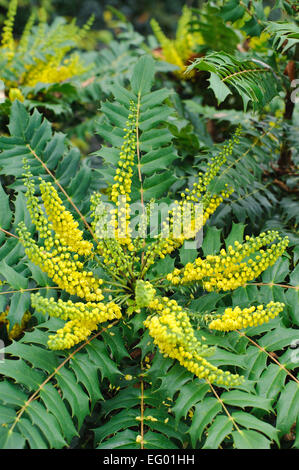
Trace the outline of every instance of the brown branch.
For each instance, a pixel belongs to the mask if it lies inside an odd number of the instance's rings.
[[[88,79],[81,83],[81,87],[84,88],[88,86],[92,83],[93,83],[96,77],[94,76],[89,78]]]
[[[19,237],[14,234],[10,233],[12,232],[7,231],[0,227],[0,231],[2,231],[4,233],[17,239],[19,239]]]
[[[291,194],[294,193],[299,193],[299,189],[296,188],[294,189],[289,188],[284,182],[279,180],[276,177],[273,181],[273,183],[280,187],[280,188],[286,192]],[[291,160],[288,160],[289,165],[291,165]],[[282,167],[281,167],[277,169],[280,171],[281,171]],[[278,164],[282,162],[281,161],[279,158]],[[284,172],[285,174],[285,171]],[[289,171],[288,172],[289,174]]]
[[[274,286],[285,288],[291,288],[297,290],[299,290],[299,286],[291,286],[283,284],[268,283],[264,283],[260,282],[261,283],[248,283],[244,284],[247,286],[248,285],[267,286],[271,287]]]

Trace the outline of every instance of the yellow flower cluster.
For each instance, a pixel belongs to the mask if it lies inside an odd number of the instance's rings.
[[[93,244],[83,239],[83,232],[78,229],[78,222],[74,220],[72,214],[66,210],[57,192],[51,183],[42,181],[40,188],[43,202],[48,218],[45,215],[39,204],[38,198],[34,194],[35,188],[32,179],[32,175],[29,170],[28,162],[24,159],[24,167],[27,171],[24,175],[24,184],[27,189],[25,194],[27,201],[27,206],[32,220],[40,234],[40,237],[45,239],[45,246],[47,250],[51,249],[54,245],[60,245],[80,255],[90,255],[93,248]],[[53,229],[56,234],[52,237]]]
[[[115,236],[115,232],[113,226],[110,230],[110,225],[111,221],[108,220],[108,211],[103,202],[100,193],[94,193],[91,197],[91,207],[90,205],[92,220],[92,227],[98,240],[97,251],[103,258],[105,265],[109,266],[110,271],[116,274],[128,275],[135,260],[135,256],[130,253],[125,252],[119,241]]]
[[[40,8],[37,14],[34,12],[30,15],[19,41],[15,40],[13,36],[13,31],[18,1],[12,0],[9,4],[8,12],[4,24],[2,38],[0,48],[0,54],[7,59],[6,67],[10,74],[10,78],[5,78],[4,82],[7,88],[13,90],[7,94],[11,100],[24,98],[21,92],[17,88],[19,85],[34,86],[38,83],[60,83],[73,77],[81,75],[87,71],[90,67],[83,64],[78,54],[69,52],[75,47],[79,45],[81,48],[81,43],[87,32],[90,28],[94,18],[92,16],[82,28],[78,27],[74,22],[67,24],[63,22],[57,22],[50,28],[47,27],[47,15],[44,8]],[[38,18],[38,26],[34,29],[34,24],[37,16]]]
[[[153,244],[149,246],[146,252],[146,261],[145,272],[155,261],[156,257],[165,258],[166,255],[171,253],[176,249],[182,246],[185,240],[188,240],[195,237],[199,230],[201,230],[210,216],[214,213],[223,200],[231,194],[231,190],[226,191],[222,191],[221,195],[217,195],[211,196],[209,201],[206,199],[207,206],[201,214],[193,214],[189,221],[188,220],[184,221],[184,212],[185,206],[184,202],[179,202],[175,201],[176,206],[166,221],[163,222],[163,229]],[[165,236],[166,231],[170,231],[170,236]],[[182,222],[178,225],[178,220]],[[176,229],[174,226],[174,221],[176,224]],[[180,233],[176,233],[177,228]]]
[[[31,317],[31,316],[30,312],[25,312],[23,316],[20,324],[16,323],[9,332],[9,326],[10,324],[8,318],[7,320],[8,310],[0,314],[0,323],[4,323],[6,325],[8,337],[11,340],[18,338],[22,333],[26,327]]]
[[[152,244],[145,248],[146,234],[133,246],[128,229],[130,218],[129,205],[135,160],[138,119],[136,105],[131,101],[119,162],[111,192],[111,200],[115,205],[112,211],[112,222],[105,219],[108,212],[99,194],[94,194],[91,199],[92,227],[98,240],[96,252],[93,251],[93,244],[83,239],[83,233],[70,212],[66,210],[57,192],[50,183],[41,182],[40,189],[45,211],[41,208],[28,166],[25,161],[25,180],[27,203],[32,221],[44,242],[40,247],[33,238],[23,222],[19,224],[18,235],[28,257],[45,272],[64,291],[82,298],[86,302],[77,302],[47,299],[38,294],[32,296],[32,305],[38,310],[66,321],[65,325],[49,338],[48,346],[53,349],[70,348],[87,338],[102,322],[121,318],[121,305],[128,303],[127,315],[142,308],[149,308],[152,312],[144,323],[163,355],[177,360],[183,366],[198,377],[219,385],[234,386],[241,384],[244,378],[218,368],[206,360],[215,350],[197,339],[187,312],[172,299],[156,297],[156,290],[150,282],[143,280],[147,269],[153,263],[156,256],[164,257],[183,244],[184,240],[193,238],[217,208],[224,198],[230,195],[231,189],[226,189],[214,195],[210,184],[232,151],[234,144],[238,142],[239,130],[226,147],[209,163],[205,175],[200,173],[192,190],[187,190],[181,194],[181,199],[169,213],[162,232]],[[176,269],[167,276],[168,280],[177,285],[201,281],[207,291],[235,289],[253,279],[275,262],[288,244],[287,238],[283,239],[273,230],[256,237],[246,237],[246,243],[236,243],[218,254],[196,259],[194,263],[188,263],[183,270]],[[265,308],[259,307],[226,309],[223,316],[217,315],[205,320],[211,328],[225,331],[259,324],[278,314],[284,305],[271,301]],[[114,279],[108,289],[101,289],[103,281],[85,268],[86,260],[83,256],[87,256],[92,262],[98,261]],[[119,305],[113,302],[103,303],[103,292],[116,293]],[[188,209],[190,202],[192,215],[185,227],[184,211]],[[194,203],[202,202],[203,213],[197,214]],[[118,237],[109,236],[110,223]],[[125,227],[126,236],[122,238],[119,231]],[[121,204],[120,197],[126,197],[125,205]],[[144,254],[139,256],[137,246]],[[146,221],[142,219],[141,223],[146,228]],[[181,231],[176,232],[178,224]],[[107,229],[108,238],[104,235]]]
[[[135,290],[135,298],[137,306],[141,308],[143,307],[147,307],[153,299],[156,293],[156,291],[152,285],[149,281],[137,280]]]
[[[116,204],[117,208],[110,211],[110,217],[109,224],[111,227],[111,232],[115,234],[113,235],[120,245],[126,245],[130,251],[134,251],[134,246],[132,242],[130,226],[130,206],[125,196],[120,196],[118,201]]]
[[[88,301],[101,301],[103,297],[100,287],[103,281],[94,277],[92,272],[83,270],[84,264],[78,259],[80,254],[90,254],[92,246],[89,242],[82,240],[82,232],[77,229],[77,222],[74,222],[71,214],[65,210],[59,197],[54,188],[49,183],[42,183],[40,186],[43,197],[43,201],[48,212],[51,222],[46,218],[44,213],[40,207],[38,200],[34,195],[34,184],[30,178],[31,174],[28,171],[25,175],[24,183],[27,188],[26,195],[28,208],[32,221],[35,225],[40,235],[45,240],[44,245],[40,248],[31,237],[29,232],[23,222],[19,223],[18,231],[21,243],[24,245],[27,256],[45,272],[59,287]],[[51,234],[55,226],[57,233]],[[74,255],[70,254],[70,250],[75,251]],[[25,169],[28,169],[28,165],[25,161]],[[69,227],[72,231],[70,234]]]
[[[192,58],[197,46],[203,43],[203,39],[200,33],[189,33],[189,24],[192,18],[192,12],[186,5],[183,8],[182,14],[178,22],[176,34],[176,38],[174,40],[168,39],[162,31],[157,21],[153,19],[151,21],[151,25],[153,32],[161,46],[162,50],[162,54],[157,51],[153,51],[155,56],[179,67],[180,70],[173,72],[178,76],[182,78],[190,78],[194,73],[194,71],[186,77],[184,74],[188,60]]]
[[[188,263],[182,270],[176,269],[171,273],[166,278],[175,285],[184,284],[201,281],[203,286],[207,291],[220,290],[233,290],[251,281],[257,277],[270,266],[272,266],[283,252],[288,244],[288,237],[282,239],[275,230],[260,234],[258,237],[252,237],[246,236],[247,243],[241,244],[236,241],[234,247],[230,246],[226,252],[223,248],[218,255],[208,255],[205,259],[197,258],[194,263]],[[274,241],[275,239],[279,239],[275,245],[274,243],[266,250],[260,249],[261,247]],[[259,250],[259,254],[252,256]]]
[[[103,258],[104,263],[109,266],[110,271],[123,276],[129,276],[130,274],[133,262],[137,259],[129,253],[125,253],[118,239],[106,239],[98,244],[97,249]]]
[[[49,337],[48,345],[50,349],[67,349],[72,347],[82,341],[86,340],[93,330],[97,329],[99,323],[121,318],[121,310],[113,301],[106,304],[102,303],[96,303],[88,302],[84,304],[80,302],[74,303],[70,300],[65,302],[60,299],[56,303],[53,297],[49,299],[43,297],[38,294],[31,295],[32,302],[32,306],[42,313],[65,320],[68,320],[63,328],[59,329],[56,334]]]
[[[149,329],[150,335],[154,338],[154,342],[163,354],[179,361],[181,365],[201,379],[205,379],[219,385],[227,385],[229,386],[238,385],[243,382],[243,377],[220,369],[208,362],[204,356],[209,356],[214,352],[214,348],[210,348],[206,345],[202,345],[195,336],[194,332],[187,314],[175,301],[165,297],[161,299],[156,298],[149,303],[148,307],[159,314],[147,318],[143,324]]]
[[[221,152],[211,159],[207,166],[207,170],[205,174],[199,173],[198,179],[193,185],[192,191],[188,189],[181,193],[181,201],[175,201],[175,207],[169,214],[167,220],[163,222],[163,227],[161,232],[154,243],[150,245],[146,252],[144,272],[152,265],[157,257],[163,258],[181,246],[187,240],[195,237],[198,231],[202,229],[208,219],[216,210],[222,202],[224,198],[228,198],[233,191],[232,187],[222,191],[219,195],[215,194],[214,195],[207,191],[208,186],[215,177],[223,164],[227,161],[227,157],[232,154],[234,145],[238,144],[241,131],[241,127],[238,127],[233,138],[224,146]],[[188,204],[195,204],[201,202],[202,204],[203,212],[198,214],[194,210],[189,224],[184,217],[184,213],[186,213]],[[174,229],[174,222],[176,227]]]
[[[52,252],[46,251],[45,247],[39,247],[31,237],[24,223],[19,224],[18,232],[21,242],[25,248],[25,252],[29,259],[41,268],[60,288],[73,295],[76,295],[89,301],[101,301],[103,297],[100,287],[104,280],[95,278],[92,272],[83,270],[84,264],[78,260],[78,255],[76,254],[72,257],[65,247],[62,247],[57,240],[52,241],[55,246]],[[51,236],[47,238],[51,240]]]
[[[116,233],[116,237],[121,245],[127,245],[131,252],[134,248],[130,235],[130,229],[129,225],[130,219],[130,197],[134,163],[136,150],[136,125],[138,117],[137,116],[137,106],[132,100],[130,103],[128,119],[126,123],[126,127],[123,130],[125,134],[123,140],[119,157],[118,167],[114,178],[115,183],[113,185],[111,191],[111,200],[116,204],[117,208],[111,210],[111,223]]]
[[[22,84],[33,87],[38,83],[44,83],[48,84],[53,83],[60,83],[67,80],[72,77],[80,75],[86,72],[87,68],[82,65],[78,55],[74,54],[68,59],[63,60],[61,57],[62,53],[46,60],[36,60],[33,66],[27,66],[27,70],[22,79]]]
[[[149,268],[155,261],[156,258],[159,257],[162,259],[164,259],[166,255],[172,252],[177,248],[182,245],[184,240],[183,235],[174,239],[171,237],[163,237],[161,233],[155,242],[150,245],[146,250],[145,261],[145,265],[144,272],[146,272]]]
[[[209,329],[224,331],[230,331],[260,325],[276,317],[284,308],[284,303],[271,301],[266,306],[260,305],[256,307],[252,306],[243,310],[238,306],[233,309],[231,308],[226,308],[223,315],[213,320],[209,325]]]
[[[234,135],[217,155],[212,158],[208,163],[206,172],[202,175],[201,171],[198,175],[198,179],[193,185],[193,189],[191,190],[187,189],[181,193],[182,202],[186,200],[187,201],[198,202],[202,199],[202,194],[206,192],[208,186],[219,172],[222,165],[226,162],[228,158],[233,153],[234,146],[238,144],[242,128],[238,127],[236,130]],[[209,197],[209,192],[207,192],[207,197]]]
[[[203,39],[201,33],[189,33],[190,27],[190,23],[192,20],[192,10],[185,5],[182,9],[182,14],[178,21],[175,42],[175,46],[180,56],[185,61],[190,58],[197,46],[203,44]]]
[[[15,15],[16,15],[18,0],[12,0],[9,2],[9,6],[6,19],[5,19],[3,28],[1,46],[4,50],[4,54],[9,61],[13,59],[14,55],[15,45],[13,35],[13,30]]]
[[[51,183],[43,181],[40,185],[41,194],[45,209],[49,220],[52,224],[53,229],[58,236],[62,245],[68,248],[68,250],[78,253],[80,255],[84,255],[86,256],[90,254],[93,248],[93,244],[83,239],[83,232],[78,229],[78,222],[74,220],[73,216],[70,212],[66,210],[57,192]]]
[[[223,201],[224,199],[229,197],[233,191],[232,187],[231,189],[226,190],[222,191],[219,195],[215,194],[216,195],[205,194],[203,202],[203,212],[199,214],[195,214],[191,219],[191,223],[188,224],[186,221],[182,227],[184,236],[183,240],[187,240],[194,237],[199,230],[202,229],[205,224],[209,218],[216,210]],[[185,199],[180,204],[184,214],[184,210],[188,203]],[[170,219],[173,224],[175,218],[180,215],[174,212],[173,217]]]
[[[164,60],[179,67],[180,70],[173,72],[178,76],[183,78],[186,67],[184,63],[183,59],[179,54],[175,47],[174,42],[166,37],[162,31],[157,21],[153,19],[150,22],[153,32],[161,46],[162,50],[162,54],[154,50],[154,56]]]
[[[24,175],[24,185],[27,189],[25,194],[27,203],[27,207],[31,218],[32,223],[36,226],[37,231],[38,231],[41,238],[45,240],[45,246],[46,250],[50,250],[54,245],[56,240],[52,236],[52,226],[49,222],[39,204],[38,198],[34,194],[35,188],[34,183],[32,180],[32,175],[29,170],[28,162],[24,158],[24,167],[27,171]],[[57,241],[59,243],[58,238]]]
[[[130,196],[133,171],[135,152],[136,154],[136,132],[137,110],[135,103],[131,100],[129,109],[130,113],[124,129],[125,134],[123,138],[123,142],[120,153],[118,166],[114,180],[115,182],[112,188],[111,196],[111,200],[117,204],[119,196],[126,196],[128,202],[130,200]]]

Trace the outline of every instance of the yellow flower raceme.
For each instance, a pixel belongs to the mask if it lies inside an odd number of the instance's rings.
[[[123,129],[125,133],[120,153],[118,165],[114,179],[115,182],[112,187],[111,194],[111,200],[116,204],[117,209],[111,211],[111,223],[116,233],[116,237],[121,245],[127,245],[130,251],[134,249],[130,235],[130,230],[129,226],[130,220],[130,205],[129,207],[133,171],[133,167],[135,163],[136,145],[136,134],[137,108],[134,102],[131,100],[128,119],[126,123],[126,127]]]
[[[219,172],[224,163],[227,162],[228,157],[232,155],[234,147],[239,143],[240,136],[241,132],[241,127],[238,127],[236,130],[234,135],[217,155],[211,158],[211,159],[208,163],[206,172],[204,174],[199,172],[197,181],[193,185],[192,191],[188,189],[181,193],[181,205],[185,201],[199,202],[207,191],[208,186]]]
[[[157,236],[157,240],[146,249],[144,272],[152,265],[157,257],[163,258],[168,254],[172,252],[183,244],[185,240],[195,237],[196,233],[203,227],[208,219],[216,210],[223,200],[225,198],[229,197],[232,192],[232,188],[222,191],[220,195],[213,195],[207,190],[208,186],[220,170],[221,166],[227,161],[227,157],[232,154],[233,148],[239,141],[241,129],[237,128],[234,137],[223,148],[221,152],[211,159],[207,166],[207,170],[205,174],[199,173],[198,179],[193,185],[192,191],[188,189],[181,193],[181,201],[175,201],[175,208],[170,212],[166,221],[164,221],[161,233]],[[191,224],[186,223],[184,216],[184,211],[187,205],[192,204],[202,204],[202,213],[194,214],[191,220]],[[176,234],[177,227],[178,229],[179,234]],[[176,228],[174,230],[174,221]],[[178,228],[178,220],[180,222]]]
[[[52,184],[48,182],[42,182],[40,185],[41,194],[45,209],[49,220],[52,224],[53,229],[58,236],[62,245],[66,246],[68,250],[78,253],[80,255],[84,255],[86,256],[90,254],[93,248],[93,244],[83,239],[83,232],[78,229],[78,222],[74,220],[73,215],[65,209],[61,199]]]
[[[201,281],[203,286],[207,291],[220,290],[232,290],[244,285],[257,277],[270,266],[272,266],[285,250],[288,243],[287,236],[283,239],[278,236],[278,232],[270,231],[266,233],[262,233],[259,237],[247,237],[247,242],[242,245],[235,241],[235,247],[230,246],[227,251],[221,250],[220,254],[215,256],[210,255],[205,259],[197,258],[194,263],[188,263],[182,270],[176,269],[171,273],[166,278],[175,285],[192,283]],[[272,241],[278,238],[278,243],[272,245],[266,250],[258,249],[262,246],[272,242]],[[255,257],[251,256],[259,250]]]
[[[11,0],[9,4],[8,12],[7,13],[7,17],[4,22],[3,31],[2,35],[1,48],[4,49],[4,54],[9,61],[13,59],[15,51],[15,45],[13,35],[13,31],[14,21],[16,14],[17,10],[17,6],[18,0]]]
[[[179,78],[191,78],[195,72],[193,71],[186,77],[184,73],[188,64],[188,60],[192,57],[198,46],[203,43],[203,39],[201,33],[189,33],[189,24],[192,18],[192,12],[187,6],[183,6],[182,14],[178,21],[175,40],[168,39],[162,31],[157,21],[153,19],[150,22],[153,32],[162,48],[162,55],[154,51],[155,56],[179,67],[180,70],[174,72]]]
[[[183,58],[179,54],[175,47],[174,42],[166,37],[162,31],[157,21],[152,19],[150,23],[154,34],[156,37],[162,48],[162,58],[166,61],[179,67],[180,71],[175,71],[175,74],[182,77],[186,69],[186,65],[184,63]],[[158,55],[154,53],[156,56]]]
[[[47,84],[54,83],[60,83],[69,79],[75,76],[81,75],[87,71],[87,68],[82,65],[78,55],[73,54],[70,59],[62,59],[58,56],[52,57],[48,57],[47,61],[41,60],[36,60],[34,66],[28,66],[27,70],[22,79],[22,84],[33,87],[38,83],[43,83]]]
[[[89,30],[93,21],[92,16],[82,28],[78,27],[74,22],[67,24],[61,20],[48,27],[46,10],[39,8],[37,16],[34,11],[30,16],[18,41],[14,39],[13,34],[14,22],[17,9],[17,0],[11,0],[9,4],[8,12],[4,24],[0,50],[0,54],[7,60],[5,68],[9,74],[9,78],[5,77],[4,82],[7,89],[7,94],[11,100],[22,99],[23,94],[16,89],[21,85],[33,87],[38,83],[50,84],[63,82],[75,76],[79,76],[88,71],[90,67],[84,64],[78,54],[70,52],[77,46],[81,47],[82,40]],[[38,16],[38,26],[34,29],[34,24]]]
[[[266,306],[260,305],[256,307],[252,306],[243,310],[239,307],[225,309],[224,314],[210,322],[209,327],[214,330],[229,331],[260,325],[276,317],[284,308],[284,303],[271,301]]]
[[[117,239],[113,239],[107,240],[108,239],[98,243],[97,250],[102,257],[105,264],[116,274],[127,275],[132,267],[132,264],[135,258],[129,255],[129,253],[125,253],[121,245]]]
[[[24,159],[24,167],[27,171],[24,175],[24,185],[27,189],[26,193],[25,193],[27,209],[28,209],[32,223],[35,225],[40,237],[46,241],[44,241],[46,250],[51,250],[55,244],[60,245],[59,239],[56,235],[52,236],[52,225],[47,218],[44,213],[39,204],[38,198],[34,194],[35,189],[34,184],[32,180],[32,175],[29,170],[28,162]]]
[[[125,134],[123,140],[120,153],[118,165],[114,179],[115,183],[112,187],[111,200],[117,204],[119,196],[126,196],[127,200],[130,201],[130,197],[132,178],[133,173],[134,159],[136,151],[136,131],[137,109],[135,103],[131,101],[129,109],[130,113],[124,129]]]
[[[184,204],[178,203],[176,200],[176,206],[173,210],[170,217],[163,223],[164,229],[170,231],[170,236],[165,236],[165,232],[163,229],[156,241],[146,250],[146,264],[145,271],[154,263],[156,257],[165,258],[166,255],[171,253],[176,249],[182,246],[185,240],[189,240],[195,237],[199,230],[201,230],[210,216],[214,213],[223,200],[231,194],[231,191],[223,191],[220,196],[218,195],[212,196],[208,204],[203,213],[196,214],[188,221],[184,223],[183,213],[184,209]],[[174,221],[176,225],[178,220],[183,222],[175,227],[174,226]],[[180,234],[175,234],[177,228]]]
[[[60,318],[64,320],[68,320],[63,328],[59,329],[56,334],[49,337],[48,346],[52,349],[67,349],[88,338],[92,331],[97,329],[99,323],[105,322],[109,320],[118,319],[121,317],[121,311],[118,305],[112,302],[106,304],[89,302],[86,303],[78,302],[74,304],[72,301],[65,302],[60,299],[56,303],[53,297],[49,299],[40,296],[38,293],[31,296],[32,302],[32,306],[42,313],[47,313],[54,317]]]
[[[189,25],[192,20],[192,10],[185,5],[182,10],[182,14],[178,21],[177,27],[176,31],[175,46],[178,52],[185,62],[190,57],[198,45],[203,43],[203,39],[200,33],[190,33],[189,30],[190,29]]]
[[[83,233],[78,228],[78,223],[74,221],[72,214],[65,209],[56,191],[50,183],[43,182],[40,186],[43,200],[49,219],[45,215],[39,204],[37,197],[34,196],[34,184],[30,178],[31,174],[28,171],[28,165],[25,161],[25,168],[27,171],[24,183],[26,187],[27,206],[32,220],[44,241],[44,246],[40,247],[36,243],[31,237],[24,223],[20,222],[18,230],[21,243],[24,245],[27,256],[45,272],[60,288],[73,295],[76,295],[89,301],[101,301],[103,298],[102,291],[100,287],[103,283],[102,279],[96,279],[91,271],[84,271],[84,263],[81,262],[78,255],[86,255],[91,254],[92,245],[90,242],[83,240]],[[73,256],[70,252],[70,250],[76,253]]]
[[[98,240],[97,251],[103,258],[104,263],[108,266],[111,271],[116,274],[128,274],[132,268],[132,265],[136,258],[130,253],[124,251],[119,239],[116,237],[115,230],[115,226],[111,227],[111,221],[107,219],[109,216],[107,208],[105,206],[99,193],[96,193],[91,196],[91,215],[93,219],[92,227]],[[113,216],[115,212],[113,208]]]
[[[81,323],[79,320],[72,320],[67,322],[63,328],[57,330],[57,334],[49,336],[48,345],[50,349],[55,350],[59,350],[68,349],[72,347],[82,341],[86,340],[93,330],[97,329],[97,323],[92,322],[87,320]]]
[[[43,211],[40,207],[38,199],[34,194],[34,185],[31,174],[28,170],[28,165],[25,160],[25,168],[27,171],[24,175],[24,184],[27,189],[25,194],[27,199],[27,206],[32,220],[40,234],[41,238],[45,238],[45,246],[48,251],[54,246],[61,246],[80,255],[87,255],[91,254],[93,248],[93,244],[83,239],[83,232],[78,229],[78,222],[74,220],[72,214],[65,209],[57,192],[51,183],[43,181],[40,185],[41,194],[45,209],[48,217],[46,217]],[[56,232],[52,237],[52,231]]]
[[[58,240],[55,240],[55,248],[50,252],[43,247],[39,247],[31,237],[30,232],[26,231],[26,227],[22,221],[19,225],[18,232],[20,238],[20,242],[24,245],[26,254],[30,260],[39,266],[60,288],[73,295],[76,295],[89,301],[100,301],[104,298],[100,287],[103,282],[102,279],[96,279],[91,271],[87,271],[83,270],[84,264],[78,260],[78,255],[76,254],[72,257],[65,247],[60,246]]]
[[[149,303],[148,307],[159,314],[147,318],[144,324],[149,330],[150,335],[154,338],[154,342],[162,353],[179,361],[181,365],[201,379],[206,379],[219,385],[238,385],[243,382],[243,377],[229,372],[225,372],[208,362],[204,357],[210,355],[214,352],[214,348],[210,348],[206,345],[202,345],[195,336],[194,332],[187,314],[175,301],[165,297],[161,299],[157,297]]]

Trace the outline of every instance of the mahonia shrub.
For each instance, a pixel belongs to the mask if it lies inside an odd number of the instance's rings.
[[[52,105],[48,104],[49,109],[55,110],[55,106],[59,102],[54,100],[55,92],[67,96],[71,94],[71,90],[61,85],[80,77],[88,71],[90,67],[79,54],[72,51],[79,46],[89,30],[93,22],[92,18],[81,28],[76,25],[74,21],[68,23],[62,18],[56,18],[51,25],[47,25],[47,12],[42,8],[32,12],[19,39],[15,39],[13,31],[18,2],[14,0],[9,3],[7,15],[1,32],[0,61],[0,79],[4,84],[4,90],[7,101],[11,102],[17,99],[22,102],[26,100],[31,107],[38,104],[42,101],[47,101],[48,97],[44,97],[47,93],[48,89],[52,87]],[[35,25],[37,18],[39,22]]]
[[[88,217],[82,214],[51,171],[47,171],[57,185],[35,174],[25,155],[23,161],[25,195],[33,229],[23,220],[18,223],[17,235],[30,262],[47,275],[46,296],[42,289],[31,294],[31,305],[38,317],[43,313],[46,321],[7,348],[7,353],[19,358],[0,365],[0,373],[25,383],[25,389],[33,392],[29,399],[23,389],[15,389],[10,380],[0,381],[1,397],[9,406],[0,440],[1,446],[34,447],[63,447],[78,435],[86,416],[98,410],[96,403],[106,394],[107,401],[102,405],[101,414],[111,419],[94,431],[99,448],[137,448],[174,447],[177,438],[181,445],[195,447],[204,430],[222,408],[214,386],[237,390],[227,392],[227,403],[258,407],[267,412],[271,407],[271,400],[241,390],[253,390],[244,363],[228,352],[216,366],[219,338],[224,345],[226,331],[242,335],[239,329],[261,327],[276,318],[284,309],[284,302],[268,299],[263,305],[254,300],[220,309],[212,308],[209,313],[193,311],[189,299],[201,300],[205,293],[222,295],[246,286],[279,261],[289,242],[274,230],[241,239],[231,238],[225,249],[199,257],[197,236],[220,205],[234,190],[228,185],[217,188],[216,181],[229,156],[238,145],[241,131],[238,127],[231,140],[210,160],[204,173],[200,172],[191,188],[185,188],[176,201],[171,199],[171,189],[176,179],[169,167],[178,157],[166,122],[173,109],[165,104],[171,91],[165,89],[151,90],[154,79],[154,60],[145,54],[134,67],[129,90],[118,84],[110,88],[116,100],[102,105],[104,115],[99,132],[108,143],[96,153],[104,163],[99,172],[108,184],[92,195]],[[215,431],[222,430],[215,442],[208,441],[205,447],[218,446],[235,425],[233,437],[236,446],[241,447],[253,442],[260,447],[269,446],[269,440],[254,431],[257,424],[248,424],[248,416],[232,417],[218,416],[213,424]],[[165,197],[168,209],[159,231],[154,230],[149,222],[154,210],[154,201]],[[39,371],[32,371],[27,362],[49,373],[45,380]],[[277,442],[277,434],[270,425],[264,432]],[[35,151],[27,144],[28,152],[46,167]],[[208,390],[212,390],[216,398],[209,397],[201,403]],[[61,396],[50,381],[55,375]],[[178,422],[189,414],[190,426]],[[102,383],[107,379],[105,390],[99,388],[99,371]],[[141,413],[132,407],[141,399]],[[134,204],[138,202],[139,216],[136,222]],[[140,434],[133,431],[140,421],[142,425]],[[33,431],[32,423],[36,423],[41,432]],[[172,399],[182,386],[177,402]],[[124,358],[129,364],[121,371]],[[240,432],[239,424],[250,430]],[[189,218],[185,220],[184,213],[190,209]],[[191,439],[185,445],[186,432]],[[171,406],[175,412],[175,420],[171,415]],[[62,418],[69,425],[61,426]],[[100,334],[104,339],[94,341]],[[119,373],[122,382],[115,380]],[[252,359],[248,356],[249,370]],[[70,355],[64,351],[72,348]],[[34,399],[40,395],[42,402]]]
[[[151,242],[141,236],[132,238],[130,223],[130,204],[134,171],[139,174],[141,203],[144,210],[140,224],[147,225],[147,217],[143,195],[142,158],[155,160],[163,148],[172,151],[167,134],[163,143],[163,130],[158,129],[159,149],[153,144],[141,145],[149,138],[155,138],[154,126],[161,120],[164,110],[160,104],[164,97],[150,91],[153,62],[144,56],[134,70],[130,91],[121,91],[121,104],[115,102],[113,111],[126,119],[125,126],[118,135],[120,148],[107,148],[118,160],[113,183],[110,190],[110,198],[115,207],[110,210],[111,220],[105,222],[114,229],[114,237],[101,239],[104,224],[100,223],[105,213],[105,207],[98,192],[92,198],[92,241],[86,240],[72,214],[66,210],[54,186],[49,182],[41,182],[39,186],[44,209],[42,209],[36,196],[29,168],[25,174],[26,195],[31,219],[45,243],[41,246],[33,239],[23,223],[19,224],[18,234],[28,257],[44,271],[63,290],[84,300],[79,302],[46,299],[37,294],[32,294],[32,306],[38,310],[67,321],[64,327],[49,339],[49,347],[55,349],[69,348],[84,340],[104,321],[125,317],[126,296],[135,303],[135,307],[130,306],[130,313],[142,307],[148,309],[149,314],[144,323],[162,353],[177,360],[194,374],[213,383],[233,386],[242,382],[242,377],[220,370],[205,359],[215,352],[197,339],[186,310],[166,294],[173,288],[160,280],[152,283],[147,280],[148,270],[157,259],[163,258],[183,245],[184,241],[193,238],[224,198],[230,196],[229,188],[217,194],[210,193],[208,187],[219,171],[233,145],[237,144],[238,133],[222,152],[211,160],[206,174],[200,175],[192,190],[186,189],[169,214],[170,233],[166,236],[163,231]],[[177,268],[167,275],[167,281],[174,285],[200,282],[207,291],[232,290],[254,279],[275,262],[284,251],[288,243],[288,238],[282,239],[277,232],[272,231],[256,237],[250,237],[242,244],[237,242],[216,256],[209,255],[204,259],[198,258],[181,270]],[[227,330],[260,324],[276,316],[284,308],[281,303],[271,302],[265,306],[243,309],[226,309],[222,317],[215,319],[209,324],[210,328]],[[175,234],[174,221],[189,201],[203,203],[202,218],[193,213],[189,229],[179,236]],[[97,277],[87,266],[90,259],[98,262],[118,284],[118,301],[108,301],[104,285],[110,282]],[[120,208],[120,200],[124,196],[125,204]]]

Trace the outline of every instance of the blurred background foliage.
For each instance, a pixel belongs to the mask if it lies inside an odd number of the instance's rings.
[[[93,29],[97,30],[106,29],[107,9],[111,7],[116,9],[123,14],[139,33],[145,35],[151,33],[150,18],[157,18],[163,30],[168,34],[173,35],[176,28],[176,25],[182,9],[184,5],[194,8],[201,8],[204,4],[215,3],[210,1],[198,0],[154,0],[141,0],[137,2],[134,0],[87,0],[83,1],[79,0],[19,0],[19,10],[16,22],[16,31],[20,33],[33,9],[44,7],[48,13],[50,21],[57,16],[63,16],[69,19],[76,18],[79,25],[83,25],[92,14],[95,18]],[[263,5],[271,9],[269,20],[277,20],[280,16],[280,12],[279,8],[273,8],[277,2],[274,0],[264,0]],[[4,19],[10,0],[0,0],[0,22]]]
[[[184,5],[195,6],[203,2],[176,0],[159,0],[154,2],[150,0],[142,0],[137,2],[134,0],[120,1],[122,0],[88,0],[83,2],[80,0],[71,1],[73,0],[19,0],[20,9],[17,18],[16,27],[16,31],[21,32],[32,9],[44,7],[52,20],[55,16],[63,16],[67,18],[77,18],[78,24],[82,26],[88,19],[91,15],[95,15],[94,29],[98,30],[106,28],[105,15],[108,6],[114,7],[126,17],[128,21],[133,23],[137,31],[143,34],[147,34],[151,32],[149,21],[152,17],[157,17],[163,28],[169,33],[174,31],[177,20]],[[10,0],[0,0],[0,10],[2,21],[4,17]]]

